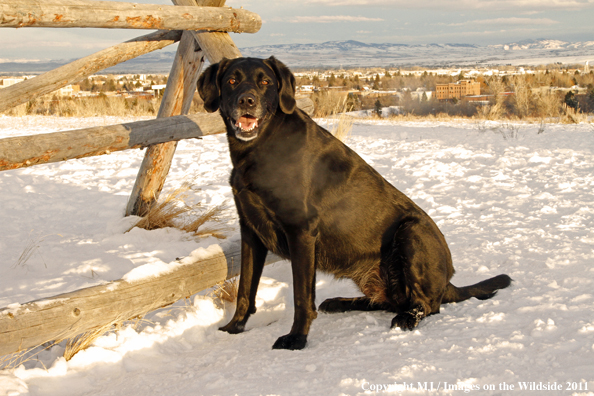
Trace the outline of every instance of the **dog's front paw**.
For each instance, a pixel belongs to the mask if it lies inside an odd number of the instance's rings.
[[[272,348],[275,349],[279,349],[298,350],[303,349],[306,345],[307,339],[307,335],[292,334],[288,334],[278,338],[274,344]]]
[[[227,333],[234,334],[238,334],[244,331],[245,329],[245,324],[240,324],[237,322],[232,321],[225,326],[219,328],[220,331],[229,332]]]

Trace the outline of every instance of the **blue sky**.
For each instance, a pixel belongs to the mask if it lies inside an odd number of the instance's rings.
[[[594,41],[594,0],[371,0],[228,0],[226,5],[238,8],[242,6],[246,9],[258,13],[263,19],[262,29],[257,34],[232,34],[233,39],[240,48],[268,44],[313,43],[340,40],[355,40],[370,43],[392,43],[413,44],[434,43],[501,44],[530,39],[548,38],[569,41]],[[0,33],[0,60],[65,59],[82,57],[112,45],[146,33],[138,30],[101,29],[1,28]],[[171,4],[169,0],[139,0],[138,3]]]

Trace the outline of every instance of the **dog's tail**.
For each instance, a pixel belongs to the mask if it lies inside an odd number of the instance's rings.
[[[494,296],[497,292],[497,290],[510,286],[512,279],[507,275],[503,274],[480,282],[476,284],[459,288],[449,283],[442,299],[442,303],[448,303],[464,301],[472,297],[482,300],[488,299]]]

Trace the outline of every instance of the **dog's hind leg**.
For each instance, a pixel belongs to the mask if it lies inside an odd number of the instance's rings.
[[[399,307],[395,312],[400,312],[392,321],[391,327],[398,327],[404,330],[413,330],[424,317],[439,312],[442,297],[453,273],[450,254],[445,240],[435,225],[422,219],[412,218],[403,222],[395,234],[392,256],[390,262],[386,264],[393,267],[388,270],[392,279],[396,274],[397,280],[390,279],[391,291],[391,300]]]
[[[339,297],[335,298],[327,299],[319,305],[319,311],[329,313],[335,313],[351,311],[370,311],[385,310],[389,308],[383,303],[375,303],[367,297],[345,298]]]

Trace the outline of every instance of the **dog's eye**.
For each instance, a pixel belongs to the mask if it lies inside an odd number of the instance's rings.
[[[266,80],[262,80],[261,83],[263,85],[269,85],[270,83],[270,81]]]
[[[228,81],[229,84],[231,85],[235,85],[237,82],[237,80],[233,78],[230,78]]]

